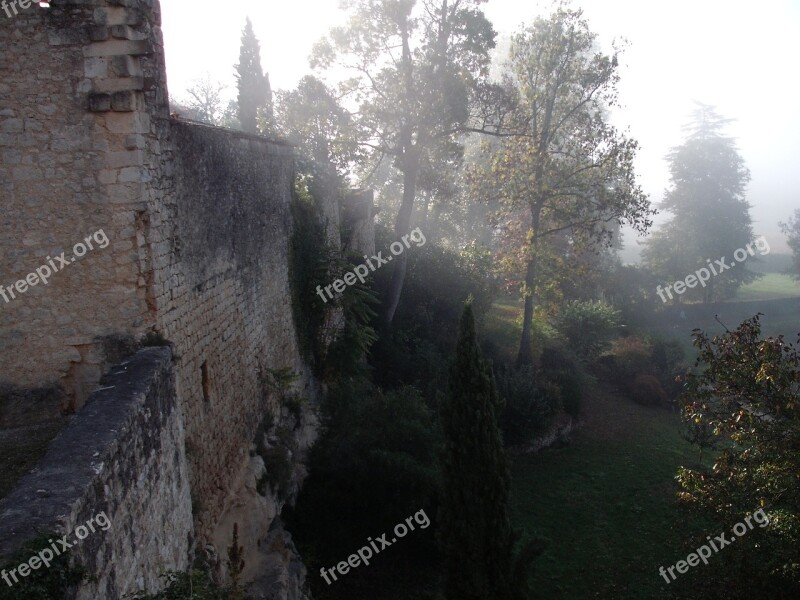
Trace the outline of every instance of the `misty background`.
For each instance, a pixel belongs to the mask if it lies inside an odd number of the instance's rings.
[[[613,124],[628,131],[642,145],[635,162],[642,187],[657,207],[670,180],[665,155],[685,138],[683,129],[697,101],[714,106],[722,116],[736,120],[725,131],[735,139],[752,177],[747,192],[755,234],[767,236],[773,255],[790,252],[777,222],[787,220],[799,205],[800,116],[789,104],[800,95],[800,81],[786,69],[787,57],[796,55],[796,34],[800,29],[800,4],[787,0],[750,3],[710,0],[702,3],[680,0],[667,4],[642,3],[635,0],[603,0],[586,3],[582,7],[602,47],[607,50],[615,39],[629,40],[620,71],[620,108],[614,113]],[[332,27],[346,22],[337,0],[297,0],[287,3],[265,3],[243,0],[221,3],[208,0],[166,0],[162,3],[164,36],[171,98],[183,101],[194,82],[206,76],[228,86],[224,93],[225,103],[236,96],[234,65],[238,61],[241,30],[248,15],[261,45],[261,61],[270,78],[273,91],[293,89],[302,77],[311,72],[307,59],[313,46]],[[497,56],[507,47],[503,39],[537,17],[550,13],[552,2],[526,2],[524,7],[516,0],[490,0],[483,8],[499,33]],[[621,259],[625,262],[638,262],[640,249],[634,232],[626,231]],[[668,215],[658,214],[653,222],[657,227]]]

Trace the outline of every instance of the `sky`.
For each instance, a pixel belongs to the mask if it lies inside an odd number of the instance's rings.
[[[721,115],[735,119],[726,132],[735,138],[752,176],[748,190],[755,235],[765,235],[773,253],[789,252],[778,225],[800,207],[800,112],[796,109],[800,80],[797,76],[797,36],[800,31],[800,2],[796,0],[673,0],[667,3],[636,0],[586,0],[572,3],[583,8],[600,45],[608,48],[614,39],[626,39],[629,44],[621,62],[620,109],[613,114],[614,123],[640,142],[641,148],[636,165],[642,187],[657,205],[670,182],[666,154],[683,140],[683,128],[696,101],[715,106]],[[311,48],[331,27],[345,22],[338,0],[292,0],[288,2],[265,2],[261,0],[161,0],[170,96],[181,100],[193,82],[208,73],[212,79],[228,84],[230,98],[236,93],[232,67],[238,60],[241,31],[249,15],[262,48],[262,66],[268,71],[273,89],[292,89],[301,77],[311,71],[307,61]],[[508,35],[550,11],[549,0],[488,0],[483,9],[501,36]],[[628,233],[623,258],[632,261],[638,253],[636,237]],[[656,216],[656,224],[669,215]]]

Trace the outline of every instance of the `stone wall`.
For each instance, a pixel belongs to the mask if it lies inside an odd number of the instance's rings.
[[[160,572],[186,569],[192,546],[192,511],[184,446],[184,421],[176,396],[172,354],[168,348],[150,348],[141,351],[117,367],[106,379],[103,389],[94,392],[85,406],[55,440],[35,471],[25,477],[11,494],[0,502],[0,563],[37,529],[69,534],[69,543],[76,542],[71,552],[95,579],[87,582],[77,596],[79,600],[112,599],[140,589],[158,590]],[[74,530],[103,512],[112,524],[104,530],[98,527],[82,541],[76,541]]]
[[[198,503],[198,536],[204,539],[211,534],[232,490],[230,484],[247,465],[249,447],[266,412],[278,414],[277,397],[271,397],[265,383],[270,370],[290,369],[301,376],[297,392],[314,400],[316,393],[299,351],[292,313],[292,294],[288,272],[291,225],[290,205],[294,173],[292,149],[287,145],[213,127],[173,121],[170,129],[171,167],[162,204],[154,206],[150,228],[154,297],[158,330],[174,343],[181,360],[178,370],[178,386],[187,420],[187,440],[192,468],[192,489]]]
[[[139,340],[149,332],[173,343],[176,408],[171,413],[184,427],[186,468],[174,474],[191,492],[194,514],[192,534],[197,547],[229,541],[230,522],[251,523],[251,531],[243,532],[255,546],[268,536],[270,524],[286,499],[271,498],[265,507],[241,500],[254,484],[251,448],[258,426],[269,413],[280,419],[279,398],[266,384],[270,370],[289,369],[300,375],[293,391],[308,400],[293,426],[293,490],[304,476],[302,461],[315,436],[316,385],[299,352],[292,312],[289,268],[290,210],[294,170],[292,149],[282,142],[170,119],[158,0],[52,0],[50,9],[32,7],[10,20],[0,15],[0,44],[9,50],[0,62],[0,184],[4,208],[0,226],[0,285],[12,286],[62,250],[69,259],[73,246],[101,228],[110,242],[54,274],[48,285],[37,285],[7,302],[0,298],[0,389],[13,389],[16,397],[25,397],[25,391],[59,389],[64,408],[90,420],[97,401],[80,409],[121,352],[110,340]],[[174,540],[157,519],[120,509],[128,524],[151,542],[162,541],[159,567],[119,548],[113,555],[117,592],[136,578],[150,586],[164,565],[184,566],[188,549],[185,531]],[[135,480],[122,477],[109,493],[120,499],[142,493]],[[63,436],[58,442],[65,468],[84,468],[81,456],[73,457]],[[137,462],[146,456],[132,452],[130,468],[153,469],[147,477],[159,477],[160,463]],[[152,487],[153,503],[165,492],[164,507],[173,503],[174,490]],[[90,563],[90,570],[103,578],[106,563]],[[84,480],[83,498],[92,498],[93,483]],[[183,509],[178,507],[178,528],[183,529]]]
[[[40,282],[6,302],[0,297],[0,383],[33,388],[59,386],[65,394],[65,408],[78,408],[108,365],[100,338],[113,334],[142,332],[152,320],[139,279],[140,275],[133,210],[144,210],[144,196],[128,194],[127,184],[117,181],[130,178],[140,155],[132,147],[142,144],[142,134],[150,131],[146,113],[133,112],[125,100],[142,99],[142,92],[124,91],[125,86],[144,87],[140,63],[159,58],[156,52],[144,58],[149,43],[126,38],[157,37],[157,11],[128,12],[127,1],[89,2],[78,0],[54,0],[50,9],[34,6],[11,18],[0,18],[0,46],[5,50],[0,65],[0,186],[3,196],[3,215],[0,224],[0,285],[13,286],[63,251],[70,266],[61,266],[46,285]],[[117,87],[116,110],[101,117],[87,110],[93,93]],[[111,243],[107,248],[96,248],[72,264],[73,246],[100,229],[104,231]]]

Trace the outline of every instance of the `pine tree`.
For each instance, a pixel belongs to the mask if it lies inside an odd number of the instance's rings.
[[[510,475],[497,424],[496,413],[500,405],[491,369],[482,356],[478,345],[471,302],[468,301],[463,312],[455,359],[450,372],[449,394],[441,409],[441,417],[445,440],[445,453],[443,463],[443,496],[438,516],[439,538],[446,574],[445,592],[448,600],[483,600],[487,598],[507,600],[527,597],[517,584],[526,580],[523,568],[521,576],[513,555],[514,537],[507,509],[510,486]]]
[[[643,255],[645,264],[665,282],[679,281],[701,269],[707,269],[716,259],[724,259],[726,267],[701,285],[696,284],[674,300],[701,300],[706,303],[724,300],[735,295],[739,287],[756,279],[757,275],[747,268],[747,263],[734,261],[734,253],[754,240],[749,203],[744,196],[750,175],[733,139],[722,132],[731,120],[722,117],[710,106],[698,103],[691,122],[685,129],[688,133],[686,140],[669,154],[671,182],[660,208],[673,214],[672,219],[661,226],[647,242]]]
[[[242,34],[239,63],[235,66],[238,91],[238,116],[243,130],[252,133],[259,133],[259,119],[264,123],[271,123],[273,118],[272,95],[268,76],[262,71],[260,56],[260,44],[255,35],[251,21],[248,17]]]

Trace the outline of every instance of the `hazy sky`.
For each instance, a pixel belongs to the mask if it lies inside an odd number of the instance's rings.
[[[631,42],[622,62],[621,100],[624,108],[615,114],[616,125],[629,128],[642,147],[637,165],[642,185],[656,203],[669,183],[665,154],[683,139],[681,129],[696,100],[716,106],[721,114],[738,120],[729,127],[753,176],[748,192],[756,235],[766,235],[774,253],[789,251],[776,223],[800,207],[800,115],[796,107],[800,92],[797,74],[797,36],[800,31],[800,3],[796,0],[729,1],[715,0],[677,0],[667,3],[632,0],[585,0],[581,5],[604,46],[616,38],[627,38]],[[230,85],[229,95],[234,93],[233,65],[238,61],[239,40],[246,16],[250,15],[262,48],[262,64],[269,73],[273,89],[290,89],[309,70],[308,56],[313,44],[333,26],[344,21],[336,0],[292,0],[288,2],[265,2],[261,0],[161,0],[170,93],[179,100],[193,81],[208,72],[212,78]],[[484,10],[501,35],[514,32],[520,25],[549,12],[549,2],[522,0],[489,0]],[[637,244],[629,236],[627,256]]]

